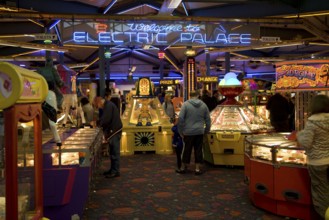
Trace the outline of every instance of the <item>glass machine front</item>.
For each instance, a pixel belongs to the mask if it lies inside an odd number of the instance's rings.
[[[270,122],[254,114],[252,110],[244,106],[236,105],[219,105],[210,113],[211,121],[211,125],[210,132],[227,131],[232,131],[244,133],[252,133],[266,131],[271,129]]]

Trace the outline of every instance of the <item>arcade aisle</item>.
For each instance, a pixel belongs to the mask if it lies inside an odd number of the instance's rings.
[[[98,174],[94,183],[94,192],[91,192],[88,203],[83,216],[83,220],[170,220],[200,219],[213,220],[245,219],[246,220],[273,220],[288,219],[284,217],[277,216],[257,208],[252,205],[248,196],[248,188],[243,181],[244,177],[244,172],[242,167],[236,167],[216,166],[205,164],[204,167],[205,173],[200,176],[195,176],[191,166],[190,172],[181,175],[174,172],[176,156],[173,154],[169,155],[147,154],[136,154],[121,157],[121,176],[113,179],[108,179],[103,177],[102,172],[109,168],[110,161],[108,157],[104,157]]]

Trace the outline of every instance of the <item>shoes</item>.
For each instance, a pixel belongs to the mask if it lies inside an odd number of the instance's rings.
[[[110,170],[103,172],[103,175],[110,175],[112,173],[111,168]]]
[[[104,176],[106,177],[104,178],[111,178],[120,177],[120,173],[112,173]]]
[[[195,173],[195,175],[202,175],[204,173],[200,170],[196,170]]]
[[[185,169],[176,169],[175,172],[181,174],[185,174],[187,170]]]

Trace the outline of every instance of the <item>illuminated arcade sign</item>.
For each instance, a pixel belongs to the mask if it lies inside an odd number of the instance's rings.
[[[329,64],[325,63],[326,62],[320,63],[311,63],[307,63],[300,61],[303,65],[295,64],[291,65],[287,64],[280,66],[276,69],[276,74],[277,80],[276,85],[276,89],[280,90],[281,89],[328,89],[329,77]]]
[[[160,85],[175,85],[180,84],[180,80],[161,80],[159,81]]]
[[[172,24],[161,22],[129,22],[125,23],[121,22],[107,22],[101,23],[89,22],[85,24],[89,27],[87,29],[85,25],[76,25],[70,30],[75,30],[72,33],[72,40],[77,44],[116,45],[122,45],[127,43],[145,45],[145,44],[160,45],[196,45],[219,46],[247,46],[251,44],[253,39],[259,39],[259,24],[247,24],[243,25],[239,24],[223,24],[205,23],[201,24],[197,23],[179,22]]]
[[[197,82],[206,83],[218,83],[218,77],[216,76],[199,76],[201,77],[197,77]]]

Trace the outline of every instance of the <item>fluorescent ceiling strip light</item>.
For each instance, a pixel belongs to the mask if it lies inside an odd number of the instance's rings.
[[[16,57],[0,56],[0,61],[44,61],[46,60],[45,56],[26,56]],[[57,58],[56,57],[52,57],[53,61],[57,61]]]
[[[313,42],[309,42],[309,45],[313,45],[324,46],[329,46],[329,43],[323,43]]]
[[[303,14],[291,15],[283,17],[284,18],[298,18],[309,17],[318,16],[322,16],[329,15],[329,12],[325,11],[327,12],[323,12],[311,13]]]
[[[157,7],[149,4],[144,4],[144,5],[149,7],[158,11],[161,9]]]
[[[44,27],[46,27],[41,23],[31,19],[26,19],[33,23],[39,26]]]
[[[186,16],[190,16],[189,15],[188,11],[184,2],[182,2],[182,5],[185,12]]]
[[[15,35],[1,35],[0,38],[12,38],[27,37],[35,37],[35,35],[22,34],[19,34]]]
[[[81,64],[77,63],[79,64],[66,64],[66,66],[73,69],[76,68],[80,68],[88,66],[90,64],[84,63],[79,63]]]
[[[6,46],[17,47],[29,49],[42,50],[52,51],[63,52],[68,52],[68,49],[59,47],[54,45],[48,45],[34,44],[30,43],[18,42],[10,41],[0,40],[0,45]]]
[[[254,49],[266,49],[280,47],[295,46],[304,44],[304,42],[298,42],[294,43],[280,44],[278,44],[266,45],[253,48]]]
[[[97,49],[100,47],[96,46],[86,45],[70,44],[65,44],[65,47],[71,47],[84,48],[88,48]]]
[[[176,9],[179,5],[181,2],[181,0],[169,0],[168,6],[166,6],[170,9]]]
[[[54,22],[49,28],[49,30],[50,30],[56,26],[61,20],[58,20]]]
[[[105,14],[111,9],[109,8],[113,8],[111,7],[118,1],[116,0],[112,0],[110,4],[106,7],[103,13],[104,14]]]
[[[133,7],[123,11],[116,13],[119,14],[123,14],[132,10],[134,10],[143,6],[144,5],[140,5]]]
[[[57,27],[58,26],[55,26],[55,30],[57,35],[58,40],[61,42],[62,42],[59,31]]]
[[[99,57],[98,57],[94,60],[81,70],[82,71],[84,71],[95,63],[99,60]]]
[[[173,61],[165,54],[164,56],[176,69],[177,70],[183,75],[183,73]]]
[[[35,53],[42,51],[43,50],[32,50],[34,51],[30,51],[26,52],[13,55],[12,56],[13,58],[24,55]]]

